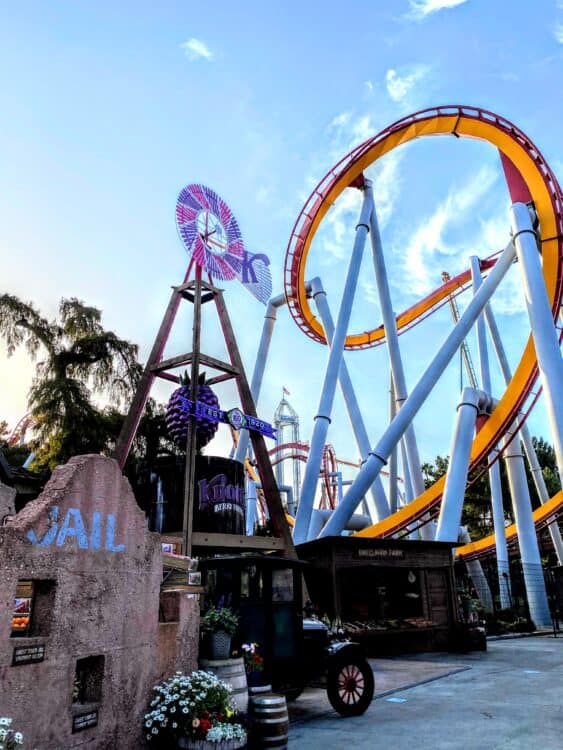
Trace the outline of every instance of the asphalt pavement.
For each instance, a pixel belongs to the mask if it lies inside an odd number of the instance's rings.
[[[563,637],[543,636],[490,641],[487,652],[475,652],[463,655],[443,654],[424,654],[417,656],[370,660],[375,676],[375,697],[369,709],[360,717],[342,718],[332,710],[324,691],[309,689],[294,703],[289,704],[290,721],[289,750],[379,750],[497,750],[563,750]]]

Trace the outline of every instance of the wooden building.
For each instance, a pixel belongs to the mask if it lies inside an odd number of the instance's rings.
[[[452,547],[451,543],[348,537],[327,537],[302,544],[297,547],[299,558],[311,564],[306,578],[310,596],[318,609],[318,615],[340,624],[348,636],[363,642],[371,655],[386,655],[417,651],[446,650],[454,644],[458,618],[453,565]]]

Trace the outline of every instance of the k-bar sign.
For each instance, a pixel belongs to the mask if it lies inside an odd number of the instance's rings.
[[[192,401],[186,398],[180,398],[181,407],[184,412],[197,418],[202,417],[214,422],[230,424],[235,430],[246,429],[255,431],[265,436],[274,439],[276,438],[276,430],[271,424],[249,415],[244,415],[240,409],[236,408],[226,411],[210,406],[199,401]]]

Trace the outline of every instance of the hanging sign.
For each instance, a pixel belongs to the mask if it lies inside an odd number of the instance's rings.
[[[240,409],[236,408],[226,411],[208,405],[198,401],[194,402],[184,397],[179,397],[180,407],[185,413],[197,417],[205,418],[213,422],[230,424],[234,429],[239,430],[243,428],[258,432],[266,437],[276,439],[276,430],[271,424],[253,416],[248,415],[244,415]]]
[[[178,230],[187,251],[197,264],[214,278],[228,281],[236,278],[251,294],[265,305],[273,292],[269,258],[263,253],[251,254],[245,249],[241,233],[234,215],[228,206],[212,189],[200,184],[189,184],[181,191],[176,205],[176,218]]]

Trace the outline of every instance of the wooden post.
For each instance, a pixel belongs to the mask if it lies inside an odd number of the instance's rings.
[[[185,475],[184,484],[183,533],[184,543],[184,555],[191,557],[192,547],[193,515],[195,495],[195,475],[197,448],[197,438],[196,434],[197,426],[195,413],[189,416],[187,428]],[[200,354],[202,289],[201,274],[201,267],[196,266],[194,294],[194,309],[191,365],[190,399],[194,404],[197,400]]]
[[[123,469],[147,401],[155,376],[152,367],[160,361],[181,301],[181,294],[178,289],[174,288],[159,330],[135,393],[131,406],[122,426],[113,454],[121,469]],[[184,277],[184,283],[186,283],[194,261],[191,261]]]

